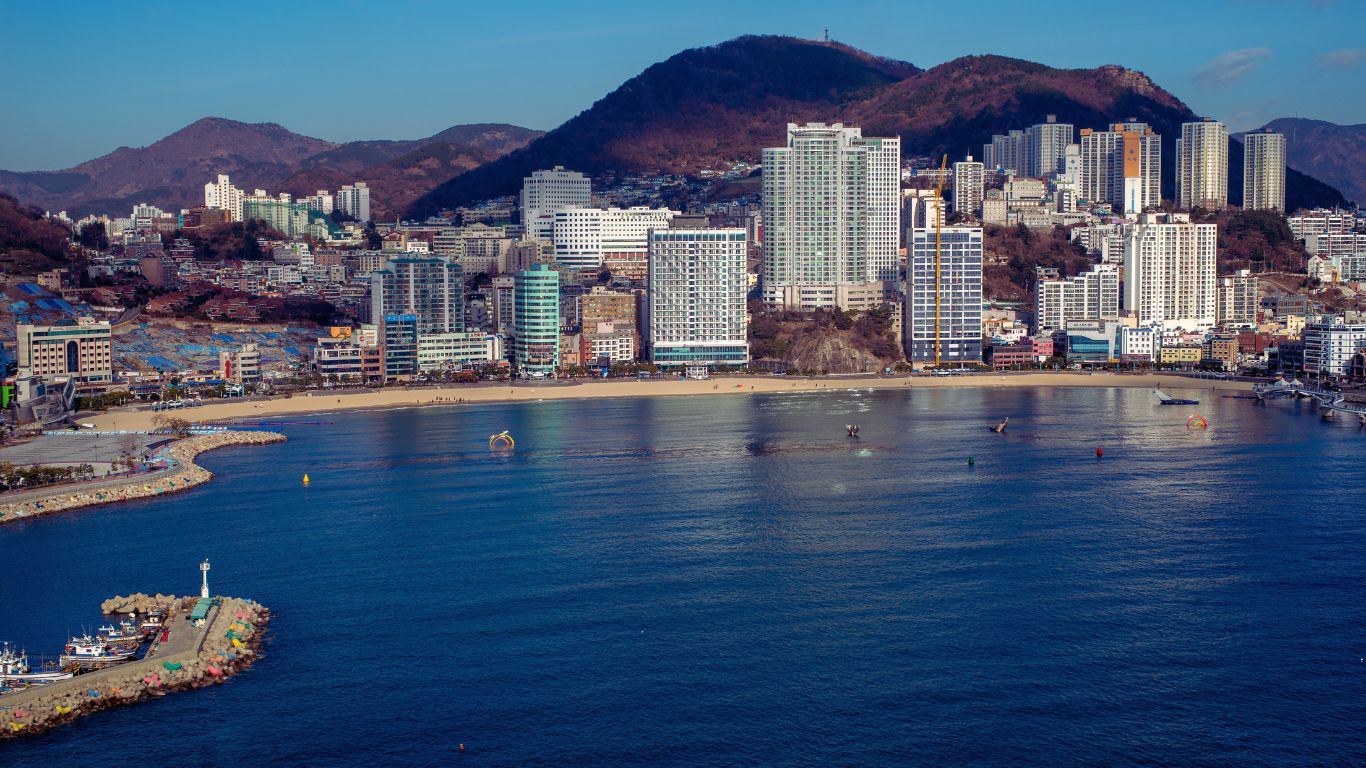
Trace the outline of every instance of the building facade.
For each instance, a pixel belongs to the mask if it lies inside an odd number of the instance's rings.
[[[936,276],[936,230],[918,228],[910,233],[903,338],[908,359],[914,362],[936,362],[954,364],[980,363],[982,359],[982,309],[983,229],[976,227],[944,227],[940,232],[938,280]]]
[[[1235,274],[1219,278],[1218,283],[1216,322],[1220,325],[1240,325],[1255,324],[1260,303],[1258,278],[1247,270],[1240,270]]]
[[[747,241],[745,230],[741,228],[700,228],[653,232],[650,239],[649,306],[650,361],[659,365],[705,364],[710,365],[744,365],[749,361],[746,263]]]
[[[1066,326],[1067,322],[1073,320],[1117,320],[1120,315],[1120,283],[1118,270],[1112,265],[1098,264],[1087,272],[1067,278],[1036,279],[1034,295],[1035,307],[1035,333],[1048,333]]]
[[[1338,377],[1349,375],[1352,358],[1366,347],[1366,324],[1348,324],[1337,321],[1306,324],[1302,336],[1304,347],[1304,371],[1307,376]]]
[[[1188,210],[1198,208],[1209,210],[1221,210],[1228,205],[1228,152],[1229,138],[1226,126],[1218,121],[1207,118],[1197,122],[1183,123],[1181,137],[1177,140],[1176,187],[1178,207]]]
[[[257,344],[246,344],[236,350],[228,351],[220,351],[218,355],[219,361],[218,372],[220,377],[230,384],[237,385],[257,384],[262,380],[261,357]]]
[[[1248,133],[1243,136],[1244,150],[1243,207],[1249,210],[1274,210],[1285,213],[1285,135],[1270,130]]]
[[[959,213],[980,216],[985,190],[985,168],[983,163],[974,161],[972,156],[968,155],[964,161],[954,163],[953,170],[953,195],[955,213]]]
[[[1080,131],[1080,196],[1091,203],[1108,202],[1117,210],[1133,214],[1161,205],[1161,138],[1145,123],[1131,121],[1113,124],[1110,131],[1095,131],[1087,128]]]
[[[864,137],[858,127],[815,123],[802,126],[788,124],[787,146],[763,150],[764,299],[772,305],[781,305],[786,288],[797,286],[831,286],[897,279],[901,207],[900,186],[900,139]]]
[[[627,209],[572,208],[559,210],[554,213],[553,235],[556,263],[563,267],[578,270],[598,270],[608,261],[635,261],[642,265],[647,261],[649,232],[653,229],[667,229],[678,212],[666,209],[654,209],[646,207],[634,207]]]
[[[561,165],[551,169],[534,171],[529,177],[524,178],[520,199],[524,231],[527,238],[549,242],[553,239],[554,213],[573,208],[589,208],[592,204],[591,180],[583,174],[567,170]]]
[[[514,361],[518,370],[525,375],[552,375],[559,365],[560,332],[559,274],[544,264],[535,264],[529,269],[515,274],[514,317]]]
[[[376,318],[392,315],[414,315],[417,319],[419,334],[458,332],[464,330],[464,287],[463,272],[460,265],[442,257],[399,256],[388,260],[384,268],[371,273],[371,314]]]
[[[1216,258],[1217,234],[1216,224],[1192,224],[1187,214],[1144,214],[1140,222],[1131,228],[1126,238],[1123,309],[1134,314],[1140,326],[1157,322],[1167,329],[1205,330],[1213,326],[1217,318]]]
[[[361,222],[371,222],[370,201],[370,190],[365,182],[356,182],[351,185],[343,185],[335,196],[335,208]]]
[[[104,386],[113,383],[112,356],[112,331],[109,323],[83,319],[74,325],[44,326],[28,324],[16,325],[16,338],[18,369],[44,378],[67,377],[75,381],[78,386]]]

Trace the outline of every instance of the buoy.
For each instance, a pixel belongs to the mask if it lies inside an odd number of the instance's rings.
[[[1097,447],[1096,450],[1096,456],[1099,458],[1103,456],[1103,451],[1101,447]]]
[[[975,457],[971,456],[970,456],[968,460],[968,465],[970,466],[974,466],[975,464]]]
[[[460,743],[458,748],[460,752],[464,752],[466,748],[464,744]]]
[[[311,482],[308,474],[306,473],[305,473],[302,479],[302,484],[307,485]]]

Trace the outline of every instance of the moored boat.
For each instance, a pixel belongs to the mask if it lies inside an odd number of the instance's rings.
[[[79,637],[73,637],[64,648],[63,654],[59,657],[62,667],[76,666],[82,669],[98,669],[130,661],[135,658],[135,652],[118,649],[103,641],[86,634]]]
[[[31,685],[41,685],[68,679],[73,676],[71,672],[32,672],[25,651],[16,651],[10,643],[6,642],[0,648],[0,687],[16,689]]]
[[[145,636],[137,626],[125,620],[120,622],[120,626],[116,628],[109,624],[100,628],[97,634],[97,639],[101,640],[119,650],[135,651],[144,643]]]

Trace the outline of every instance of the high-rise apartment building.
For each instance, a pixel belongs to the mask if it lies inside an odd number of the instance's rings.
[[[515,274],[514,318],[514,361],[518,370],[525,375],[552,375],[559,366],[560,330],[559,274],[545,264],[538,264]]]
[[[1228,194],[1228,150],[1229,140],[1227,128],[1221,122],[1208,118],[1196,122],[1182,123],[1181,136],[1177,141],[1176,186],[1178,207],[1185,209],[1201,208],[1208,210],[1221,210],[1227,206]]]
[[[371,316],[377,318],[389,315],[414,315],[418,334],[445,333],[464,330],[464,290],[463,272],[460,265],[442,257],[401,256],[389,259],[384,268],[371,273]]]
[[[1241,270],[1234,274],[1219,278],[1218,283],[1216,321],[1219,325],[1255,324],[1257,320],[1257,312],[1260,305],[1258,278],[1247,270]]]
[[[1269,130],[1244,134],[1243,138],[1244,148],[1243,207],[1248,210],[1268,210],[1285,211],[1285,135]]]
[[[662,365],[702,364],[713,365],[743,365],[749,361],[746,263],[747,243],[745,230],[741,228],[700,228],[653,231],[650,236],[649,297],[648,311],[649,317],[650,361]]]
[[[522,221],[527,238],[549,242],[553,236],[554,214],[558,211],[573,208],[589,208],[592,204],[591,180],[582,173],[567,170],[562,166],[556,166],[550,170],[537,170],[524,179],[521,194]]]
[[[1217,317],[1216,257],[1217,229],[1215,224],[1192,224],[1188,214],[1155,214],[1145,214],[1127,234],[1125,249],[1124,310],[1135,315],[1140,326],[1158,322],[1168,329],[1204,330],[1214,325]]]
[[[1120,282],[1117,267],[1100,263],[1087,272],[1066,278],[1036,278],[1034,294],[1035,310],[1035,333],[1046,333],[1065,328],[1070,320],[1118,320],[1120,316]]]
[[[343,185],[335,197],[335,205],[337,209],[361,222],[371,221],[370,204],[370,190],[364,182],[357,182],[351,185]]]
[[[900,217],[900,139],[864,137],[858,127],[814,123],[801,126],[788,124],[787,146],[763,150],[764,298],[769,304],[803,307],[834,306],[837,286],[897,279]]]
[[[1358,351],[1366,348],[1366,324],[1344,324],[1340,319],[1328,322],[1307,324],[1302,335],[1304,346],[1304,371],[1309,376],[1343,376],[1348,373],[1352,359]]]
[[[498,334],[509,336],[513,333],[515,321],[515,277],[511,275],[500,275],[492,278],[491,299],[491,307],[490,314],[494,330]]]
[[[18,323],[16,330],[18,368],[40,377],[64,376],[72,378],[79,385],[107,385],[113,382],[112,359],[112,332],[110,323],[83,319],[74,325],[44,326]]]
[[[985,189],[984,163],[974,162],[973,157],[969,154],[964,161],[955,162],[953,168],[953,178],[954,212],[960,213],[980,215]]]
[[[563,267],[582,270],[597,270],[610,260],[616,264],[639,263],[634,271],[643,271],[648,252],[648,234],[650,230],[668,228],[677,211],[644,207],[633,207],[628,209],[568,208],[555,211],[553,230],[556,263]]]
[[[1126,213],[1138,213],[1161,205],[1161,138],[1145,123],[1131,121],[1113,124],[1110,131],[1080,130],[1080,197],[1092,203],[1108,202],[1117,210]]]
[[[229,175],[219,173],[216,182],[205,183],[204,204],[206,208],[227,211],[230,221],[242,221],[243,212],[242,207],[243,195],[242,191],[232,185]]]
[[[908,233],[908,267],[903,339],[908,359],[917,362],[936,362],[936,348],[940,363],[955,364],[978,363],[982,358],[982,309],[983,231],[980,227],[944,227],[939,232],[938,260],[936,256],[936,231],[932,229],[915,229]]]
[[[1056,115],[1047,115],[1045,122],[1031,126],[1024,130],[1012,130],[1006,134],[993,136],[990,143],[984,145],[983,160],[986,167],[1004,172],[1012,172],[1017,176],[1039,178],[1062,171],[1062,162],[1066,147],[1074,143],[1075,128],[1072,124],[1056,122]]]
[[[1047,115],[1045,122],[1031,126],[1026,131],[1026,175],[1033,177],[1041,177],[1061,172],[1066,148],[1074,143],[1075,130],[1072,124],[1056,122],[1056,115]]]

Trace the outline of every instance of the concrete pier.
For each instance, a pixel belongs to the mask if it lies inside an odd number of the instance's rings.
[[[98,671],[75,675],[72,679],[0,695],[0,740],[41,732],[86,714],[173,691],[218,684],[255,662],[261,637],[269,620],[269,611],[257,602],[238,598],[216,597],[201,627],[193,626],[189,617],[197,597],[135,595],[107,600],[101,605],[105,613],[124,614],[135,610],[142,614],[154,606],[166,610],[167,642],[154,641],[145,658]]]

